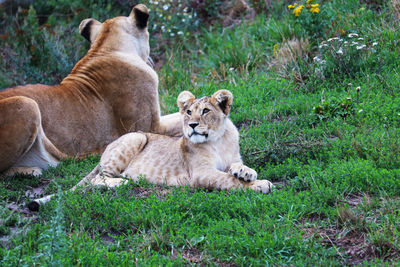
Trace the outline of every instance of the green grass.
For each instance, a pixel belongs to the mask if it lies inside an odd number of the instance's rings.
[[[28,176],[4,177],[0,178],[0,262],[2,266],[31,265],[81,265],[86,266],[117,265],[273,265],[321,265],[325,266],[360,265],[399,265],[400,236],[400,65],[398,60],[400,36],[390,1],[337,1],[321,2],[323,25],[332,25],[329,29],[324,28],[316,35],[306,30],[286,9],[288,1],[278,1],[268,14],[262,12],[253,20],[231,27],[215,26],[200,28],[191,35],[157,44],[152,52],[158,56],[164,54],[159,71],[161,108],[165,114],[177,111],[176,98],[182,90],[192,91],[196,96],[209,95],[220,89],[228,89],[235,95],[231,118],[240,131],[242,157],[247,165],[257,170],[260,179],[268,179],[277,184],[277,191],[264,195],[248,191],[211,191],[189,188],[172,188],[151,185],[143,181],[128,184],[112,190],[89,188],[70,193],[61,192],[73,186],[97,164],[99,155],[80,160],[70,159],[47,171],[39,178]],[[12,63],[8,57],[1,61],[0,84],[7,87],[19,82],[57,82],[59,73],[36,79],[52,65],[15,57]],[[342,29],[346,34],[355,32],[369,42],[377,42],[373,52],[352,51],[361,61],[348,61],[345,69],[339,57],[330,57],[317,47],[323,41],[339,35]],[[43,49],[49,58],[59,54],[72,65],[79,56],[67,56],[75,50],[81,57],[88,46],[75,34],[66,32],[63,37],[52,37]],[[273,67],[275,43],[281,48],[287,39],[310,38],[308,51],[303,58],[296,58],[283,69]],[[34,216],[6,208],[15,203],[21,207],[29,201],[25,191],[49,184],[42,194],[58,193],[58,197],[47,204]],[[14,47],[6,40],[1,42],[9,56],[18,51],[22,58],[28,53],[22,43]],[[71,28],[78,19],[74,17],[60,21],[57,29]],[[23,68],[14,62],[22,62],[28,74],[22,76],[22,70],[12,73],[12,67]],[[312,60],[317,55],[327,60],[327,65],[322,67]],[[69,65],[62,64],[54,67],[62,73],[68,72]],[[152,42],[156,44],[167,37],[154,34]],[[99,16],[114,15],[115,10],[99,14],[88,10]],[[16,27],[10,18],[7,31]],[[260,5],[260,1],[252,1],[253,6]]]

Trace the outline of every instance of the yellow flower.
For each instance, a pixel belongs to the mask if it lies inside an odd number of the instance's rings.
[[[312,2],[312,0],[307,0],[306,3],[308,4]]]
[[[319,13],[320,11],[321,10],[317,7],[314,7],[310,9],[310,12],[315,13]]]
[[[278,44],[276,43],[273,47],[273,54],[276,58],[278,49]]]
[[[317,4],[312,4],[311,7],[315,8],[319,6],[318,2]]]
[[[297,17],[299,16],[301,12],[304,7],[304,5],[299,5],[301,6],[296,7],[293,11],[294,16]]]
[[[288,9],[290,10],[294,8],[299,4],[295,3],[292,5],[288,5]]]

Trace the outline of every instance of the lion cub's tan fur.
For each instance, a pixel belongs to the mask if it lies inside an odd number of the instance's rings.
[[[242,164],[239,148],[239,135],[236,128],[228,117],[233,99],[232,94],[226,90],[221,90],[214,93],[212,97],[205,97],[197,99],[188,91],[182,92],[178,97],[178,104],[182,118],[182,122],[184,137],[174,137],[149,133],[130,133],[125,135],[108,145],[101,157],[100,162],[91,173],[70,190],[75,190],[78,185],[98,185],[110,187],[118,186],[127,182],[127,178],[137,180],[141,177],[152,183],[174,186],[187,185],[194,187],[203,187],[213,189],[223,189],[246,188],[265,193],[270,192],[273,187],[272,183],[267,180],[256,180],[257,176],[256,171]],[[50,200],[54,195],[49,195],[31,202],[28,207],[33,210],[38,210],[39,206]]]
[[[138,4],[134,7],[128,17],[116,17],[101,23],[94,19],[87,19],[82,22],[79,28],[82,35],[92,43],[90,50],[75,66],[67,77],[58,85],[50,86],[38,84],[14,87],[0,92],[0,171],[29,172],[40,173],[40,169],[47,168],[48,165],[56,165],[61,158],[69,156],[80,156],[95,152],[102,152],[107,145],[119,137],[129,132],[142,131],[173,135],[181,132],[179,114],[160,117],[158,94],[158,78],[156,73],[149,65],[149,38],[147,27],[149,14],[146,6]]]
[[[266,193],[272,189],[272,183],[266,180],[256,180],[258,174],[254,170],[242,164],[239,148],[239,135],[236,128],[228,117],[233,98],[231,93],[226,90],[219,90],[211,97],[204,97],[196,100],[190,92],[184,91],[178,96],[178,104],[182,115],[184,136],[179,138],[147,133],[132,133],[124,135],[108,146],[102,156],[98,167],[81,182],[112,187],[122,184],[127,181],[123,177],[131,178],[135,180],[142,176],[151,183],[176,186],[181,185],[219,189],[248,188]]]

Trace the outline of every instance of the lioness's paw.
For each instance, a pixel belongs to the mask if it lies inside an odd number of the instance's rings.
[[[241,179],[247,182],[250,182],[256,180],[257,176],[257,172],[254,170],[240,163],[235,163],[233,164],[232,164],[228,172],[228,173],[236,178]]]
[[[270,181],[266,180],[257,180],[252,183],[249,188],[255,191],[265,193],[270,193],[273,189],[275,187]]]

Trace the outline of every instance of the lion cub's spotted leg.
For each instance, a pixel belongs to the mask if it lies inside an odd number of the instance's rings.
[[[32,99],[26,97],[18,96],[0,100],[0,172],[6,170],[6,175],[11,175],[17,173],[23,173],[27,174],[40,175],[42,169],[46,169],[49,166],[55,166],[61,158],[65,157],[51,142],[44,133],[41,123],[41,116],[38,104]]]
[[[274,186],[270,181],[266,180],[255,180],[251,182],[246,182],[242,180],[234,178],[233,176],[227,173],[216,170],[213,171],[201,172],[203,170],[197,170],[194,174],[194,178],[191,185],[196,187],[199,186],[211,189],[226,190],[233,189],[248,188],[258,192],[267,193],[271,192]]]
[[[127,180],[122,178],[118,178],[123,170],[126,168],[135,155],[139,153],[147,143],[147,139],[146,135],[139,133],[130,133],[122,136],[107,146],[107,147],[101,157],[100,162],[93,170],[76,185],[68,191],[74,191],[79,186],[93,185],[98,186],[115,187],[123,184],[127,182]],[[55,196],[52,194],[32,201],[28,204],[28,208],[33,211],[38,211],[40,206],[51,200]]]
[[[134,156],[141,152],[147,142],[147,138],[145,134],[137,133],[130,133],[121,137],[109,145],[108,145],[101,158],[99,165],[99,170],[95,177],[91,179],[90,184],[95,185],[99,185],[103,186],[112,187],[118,186],[127,182],[127,178],[118,178],[132,160]]]

